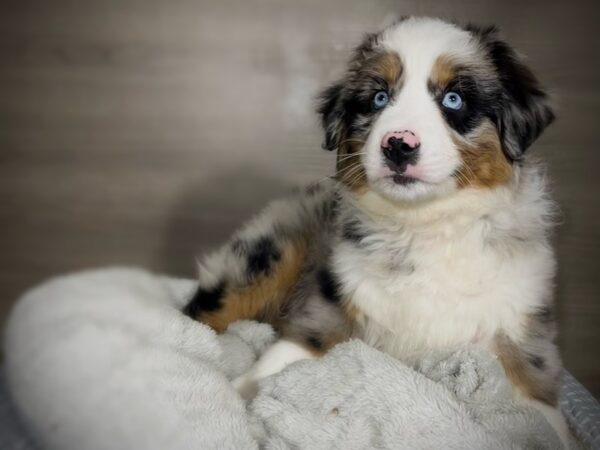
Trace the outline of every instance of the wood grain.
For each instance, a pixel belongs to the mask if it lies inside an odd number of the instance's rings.
[[[528,55],[534,68],[557,95],[559,120],[534,147],[547,162],[563,217],[555,239],[561,267],[556,288],[562,326],[561,343],[566,366],[596,395],[600,395],[600,282],[598,263],[600,259],[600,178],[596,173],[600,164],[598,120],[600,116],[600,36],[597,32],[598,7],[591,1],[378,1],[346,0],[287,2],[273,0],[239,1],[78,0],[32,1],[0,1],[0,250],[0,318],[4,317],[15,298],[25,289],[56,273],[110,264],[138,265],[183,276],[194,276],[194,257],[225,239],[235,227],[269,200],[292,186],[319,179],[333,170],[333,155],[320,150],[321,134],[313,109],[315,92],[340,74],[349,51],[362,34],[400,14],[425,14],[499,25],[508,39]]]

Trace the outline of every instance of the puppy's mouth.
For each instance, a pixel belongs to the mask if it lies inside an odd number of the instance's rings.
[[[408,166],[406,163],[403,167],[400,167],[395,164],[386,161],[386,174],[383,178],[388,178],[392,180],[396,185],[406,186],[415,183],[420,180],[406,173]]]
[[[415,178],[406,175],[401,173],[395,173],[390,177],[393,181],[395,184],[405,186],[416,183],[418,180]]]

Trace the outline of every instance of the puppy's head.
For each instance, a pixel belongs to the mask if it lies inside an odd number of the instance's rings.
[[[494,28],[463,27],[428,18],[408,18],[401,20],[379,33],[368,35],[362,44],[356,49],[344,78],[323,92],[320,112],[325,132],[324,148],[338,151],[337,167],[339,178],[352,190],[371,189],[392,200],[402,201],[436,197],[467,187],[491,188],[511,181],[514,165],[554,117],[546,95],[531,72],[512,49],[499,38]]]

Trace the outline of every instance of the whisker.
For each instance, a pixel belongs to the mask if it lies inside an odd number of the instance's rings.
[[[333,180],[335,176],[335,174],[333,175],[328,175],[312,183],[313,184],[317,185],[322,183],[328,180]]]
[[[353,178],[349,181],[348,181],[350,188],[354,187],[355,184],[359,182],[362,178],[364,174],[364,172],[361,166],[360,170],[357,171]]]
[[[357,172],[362,166],[361,162],[359,161],[354,163],[336,170],[333,174],[325,176],[322,178],[312,183],[317,185],[325,182],[329,180],[334,180],[338,179],[342,177],[351,177],[357,173]],[[349,154],[343,155],[337,160],[337,163],[343,162],[355,157],[368,154],[366,152],[357,152]]]
[[[470,186],[472,183],[470,178],[464,172],[463,173],[462,168],[457,171],[456,171],[454,175],[458,180],[461,183],[465,186]]]
[[[462,169],[466,169],[467,172],[469,172],[465,175],[471,175],[471,178],[476,178],[476,176],[472,169],[469,165],[465,164],[460,168]]]
[[[319,184],[324,182],[327,180],[334,180],[341,176],[346,176],[350,175],[353,171],[353,169],[356,169],[361,167],[360,163],[354,163],[339,170],[335,170],[337,171],[331,175],[328,175],[313,183],[315,184]]]
[[[346,143],[352,142],[361,144],[365,144],[366,142],[367,141],[355,138],[348,138],[342,141],[341,141],[339,145],[340,147]]]
[[[355,161],[357,162],[353,162],[346,166],[341,168],[341,169],[336,170],[336,174],[338,174],[338,175],[350,170],[351,169],[361,165],[361,162],[359,161]]]
[[[359,152],[355,153],[344,155],[337,160],[338,163],[346,160],[356,156],[364,155],[368,154],[365,152]]]
[[[363,168],[361,164],[356,164],[348,167],[350,167],[350,169],[345,171],[346,172],[342,171],[337,176],[342,177],[348,182],[354,178]]]

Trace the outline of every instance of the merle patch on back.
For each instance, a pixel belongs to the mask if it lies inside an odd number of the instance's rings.
[[[281,253],[272,238],[266,236],[247,244],[246,252],[247,260],[247,268],[248,272],[251,276],[264,275],[268,274],[275,262],[279,261],[281,257]]]

